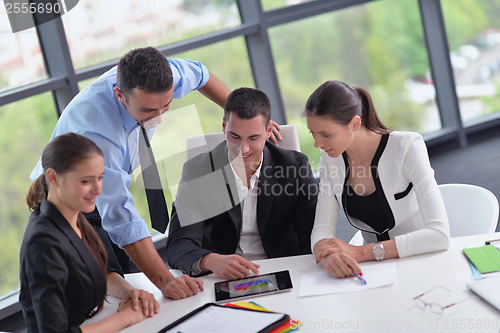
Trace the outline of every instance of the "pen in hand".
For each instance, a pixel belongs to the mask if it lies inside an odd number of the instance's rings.
[[[353,270],[353,275],[362,283],[360,284],[367,285],[367,281],[360,275],[355,273],[354,272]]]

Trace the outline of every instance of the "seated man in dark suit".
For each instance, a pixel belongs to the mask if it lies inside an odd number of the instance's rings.
[[[226,140],[209,152],[198,155],[185,163],[181,180],[173,207],[167,246],[167,256],[169,265],[191,275],[211,271],[224,278],[234,279],[246,276],[252,271],[257,275],[259,266],[249,260],[306,254],[311,253],[310,236],[314,220],[318,188],[306,156],[298,151],[282,149],[267,141],[272,130],[269,125],[271,109],[269,98],[260,90],[249,88],[241,88],[232,92],[227,99],[224,109],[223,128]]]

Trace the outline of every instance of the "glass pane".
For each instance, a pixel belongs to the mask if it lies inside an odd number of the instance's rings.
[[[46,72],[35,28],[33,28],[16,33],[12,33],[9,20],[6,11],[0,9],[0,91],[10,89],[37,81],[47,77]]]
[[[164,116],[163,122],[158,126],[151,142],[157,161],[162,161],[165,175],[164,180],[170,191],[167,197],[168,204],[170,205],[177,191],[177,185],[180,180],[183,165],[186,160],[185,143],[187,137],[197,135],[222,131],[222,125],[223,109],[214,103],[210,101],[199,92],[192,92],[183,98],[174,100],[170,109]],[[252,77],[252,73],[243,36],[235,38],[179,54],[171,55],[170,58],[186,58],[200,61],[207,67],[210,72],[216,76],[232,90],[241,87],[255,87]]]
[[[78,69],[120,57],[132,48],[151,46],[157,47],[192,37],[235,26],[241,24],[235,0],[204,1],[194,0],[151,0],[146,2],[138,0],[87,0],[78,2],[76,7],[62,17],[74,66]]]
[[[453,68],[457,94],[459,101],[461,115],[464,122],[489,114],[500,111],[500,22],[498,18],[500,14],[500,1],[482,0],[442,0],[442,6],[448,39],[451,63]]]
[[[255,87],[245,42],[244,37],[238,37],[232,39],[178,54],[170,55],[169,58],[186,58],[194,60],[198,60],[207,67],[210,72],[216,76],[232,90],[241,87]],[[195,105],[199,114],[204,133],[222,132],[222,122],[223,110],[215,104],[211,102],[198,92],[194,92],[181,99],[174,100],[172,104],[171,110],[191,105]]]
[[[307,129],[305,121],[301,116],[308,96],[323,82],[329,80],[341,80],[352,86],[364,87],[372,96],[377,112],[386,126],[396,130],[409,130],[426,133],[438,130],[441,126],[434,98],[434,87],[426,83],[430,67],[424,42],[422,25],[417,1],[386,0],[374,2],[320,15],[273,28],[269,31],[274,59],[280,59],[275,63],[289,123],[297,124],[302,150],[310,157],[313,168],[318,165],[320,152],[313,145],[313,140]]]
[[[186,160],[185,143],[187,137],[197,135],[222,131],[222,125],[223,109],[210,101],[199,92],[192,92],[183,98],[174,100],[169,111],[164,114],[162,123],[156,127],[155,133],[151,142],[165,189],[166,200],[170,210],[177,190],[177,186],[180,179],[183,165]],[[239,37],[179,54],[170,55],[171,58],[186,58],[201,61],[208,69],[231,89],[235,89],[243,86],[254,87],[250,65],[247,54],[245,41],[243,37]],[[138,168],[132,175],[132,183],[129,190],[133,195],[136,207],[146,222],[150,225],[149,211],[140,173]],[[95,79],[90,79],[78,83],[81,90]],[[151,229],[152,233],[157,232]]]
[[[174,100],[170,109],[164,116],[161,124],[157,126],[155,133],[151,142],[163,181],[169,212],[177,190],[177,185],[180,180],[183,165],[186,160],[185,141],[188,136],[198,135],[222,131],[222,123],[223,109],[210,101],[199,92],[192,92],[183,98]],[[171,58],[186,58],[201,61],[208,69],[231,89],[235,89],[243,86],[254,87],[245,41],[243,37],[239,37],[221,42],[179,54],[170,55]],[[129,189],[134,198],[135,205],[141,215],[150,226],[149,211],[140,173],[138,168],[132,175],[132,183]],[[93,78],[79,82],[79,87],[81,91],[97,78]],[[151,229],[152,233],[157,232]]]
[[[298,4],[303,2],[314,1],[316,0],[261,0],[262,7],[265,11],[274,9],[286,6]]]
[[[98,79],[98,77],[99,76],[84,80],[78,82],[78,86],[80,92],[81,91]]]
[[[46,93],[0,107],[0,148],[3,157],[0,166],[0,282],[0,299],[7,294],[19,288],[19,255],[20,247],[30,213],[24,201],[26,195],[31,182],[29,175],[37,162],[45,145],[49,140],[58,116],[50,93]]]

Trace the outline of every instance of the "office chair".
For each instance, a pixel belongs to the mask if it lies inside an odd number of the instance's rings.
[[[456,237],[495,232],[498,220],[499,212],[499,204],[497,198],[491,191],[479,186],[467,184],[440,184],[439,188],[443,197],[450,225],[450,237]]]
[[[467,184],[442,184],[438,186],[442,195],[448,216],[450,227],[450,237],[458,237],[470,235],[490,233],[495,232],[498,220],[499,212],[499,204],[497,198],[491,191],[479,186]],[[353,245],[363,245],[362,233],[358,230],[349,243]]]
[[[225,135],[221,132],[216,133],[212,133],[201,135],[191,136],[186,139],[186,148],[187,160],[201,153],[210,151],[225,139]],[[281,129],[280,133],[283,139],[279,144],[280,147],[287,149],[295,150],[300,152],[300,147],[296,125],[280,125]]]

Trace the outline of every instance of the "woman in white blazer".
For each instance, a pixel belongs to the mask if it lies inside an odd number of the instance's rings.
[[[362,88],[353,88],[340,81],[327,81],[315,90],[307,101],[305,111],[308,127],[315,140],[315,147],[321,148],[320,187],[314,227],[311,236],[311,245],[317,261],[322,263],[329,274],[338,278],[362,273],[359,262],[408,256],[447,249],[449,244],[449,228],[446,210],[431,167],[424,141],[419,133],[391,131],[382,124],[375,111],[370,95]],[[350,224],[362,231],[364,246],[351,245],[335,237],[338,209],[343,209]]]

